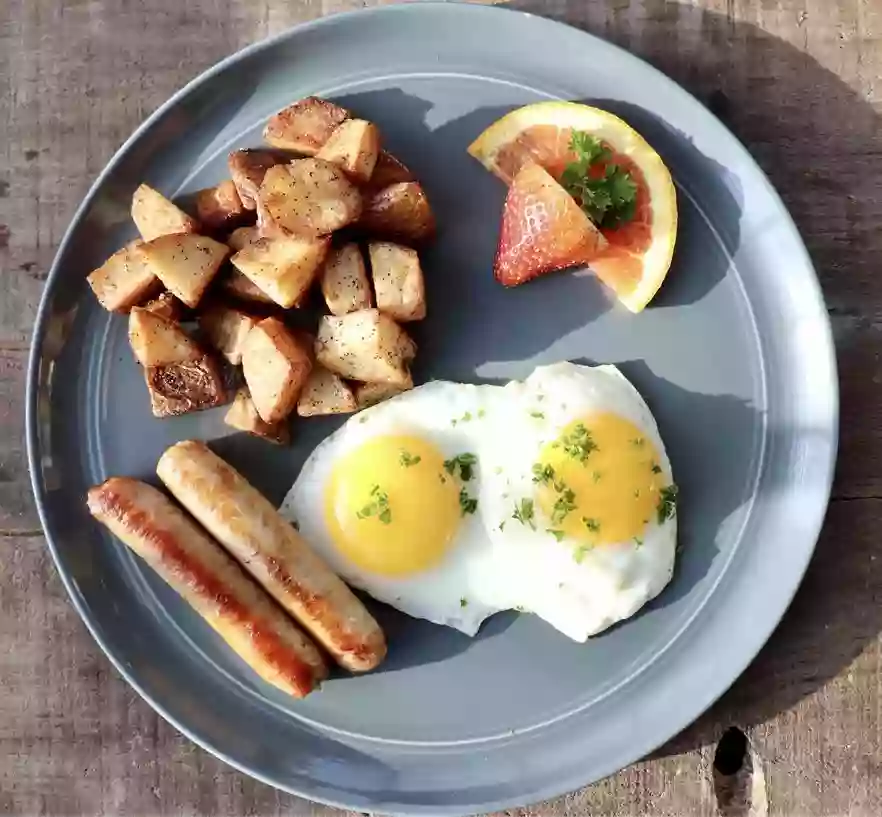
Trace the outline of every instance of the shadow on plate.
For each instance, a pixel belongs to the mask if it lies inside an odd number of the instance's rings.
[[[627,10],[573,0],[549,4],[536,0],[513,0],[508,7],[556,18],[617,43],[655,65],[700,98],[739,137],[775,185],[799,227],[815,263],[837,334],[840,372],[846,373],[860,366],[860,350],[848,340],[862,324],[862,296],[870,297],[865,283],[873,274],[882,245],[882,237],[877,228],[880,212],[877,192],[882,186],[882,164],[862,159],[882,153],[882,130],[877,113],[864,96],[798,48],[750,24],[681,3],[647,0],[641,5],[639,25]],[[834,499],[813,560],[795,600],[768,644],[730,691],[689,729],[660,749],[658,754],[673,754],[716,741],[729,724],[761,725],[838,676],[882,631],[882,574],[868,568],[875,547],[855,516],[860,509],[849,510],[834,501],[843,489],[834,485]],[[853,462],[869,456],[860,434],[858,397],[866,401],[870,394],[842,378],[842,432],[839,476],[859,469]],[[802,42],[814,20],[794,17],[789,33]],[[631,121],[633,112],[621,111]]]

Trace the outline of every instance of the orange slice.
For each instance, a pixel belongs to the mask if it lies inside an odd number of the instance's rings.
[[[671,264],[677,233],[677,207],[675,189],[669,172],[659,156],[639,134],[620,118],[606,111],[573,102],[543,102],[522,107],[501,118],[482,133],[468,148],[468,152],[488,169],[508,184],[522,167],[530,163],[539,164],[558,180],[567,165],[576,158],[569,148],[573,130],[586,132],[601,140],[612,153],[612,160],[629,173],[637,186],[635,215],[628,223],[614,228],[601,230],[609,245],[601,255],[591,261],[590,267],[630,311],[639,312],[650,302],[662,284]]]

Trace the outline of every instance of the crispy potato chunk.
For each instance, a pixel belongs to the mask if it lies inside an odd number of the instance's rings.
[[[231,180],[224,180],[216,186],[199,191],[196,197],[196,208],[199,219],[207,230],[213,232],[218,232],[228,229],[242,222],[249,214],[240,198],[235,185]]]
[[[169,291],[191,308],[197,305],[206,289],[229,253],[229,249],[226,245],[209,238],[193,234],[172,234],[161,236],[140,245],[137,250],[153,272]]]
[[[224,417],[224,421],[228,426],[253,435],[279,445],[287,445],[290,441],[290,431],[288,425],[283,421],[273,424],[266,423],[261,419],[246,387],[242,387],[236,394],[232,404]]]
[[[319,365],[314,367],[304,387],[297,404],[297,413],[301,416],[310,416],[349,413],[357,408],[356,400],[349,386],[336,374]]]
[[[271,297],[276,303],[285,308],[290,308],[299,302],[307,292],[315,279],[328,251],[330,240],[325,238],[307,238],[287,237],[283,238],[263,238],[238,252],[231,259],[232,264],[260,289]]]
[[[169,292],[162,292],[156,297],[143,304],[143,308],[170,321],[179,322],[184,312],[184,307],[182,303]]]
[[[131,210],[131,216],[144,241],[150,241],[161,236],[176,233],[194,233],[199,231],[199,223],[160,193],[144,183],[138,187],[133,196]]]
[[[359,189],[349,181],[341,169],[321,159],[309,158],[270,168],[265,175],[259,194],[260,229],[265,233],[267,229],[266,221],[290,234],[312,237],[329,234],[357,220],[362,212],[362,198]]]
[[[288,416],[295,408],[303,387],[312,369],[312,351],[280,321],[274,318],[267,318],[256,325],[247,335],[242,351],[242,362],[245,379],[259,416],[267,423],[276,423]]]
[[[271,146],[294,151],[310,156],[314,156],[338,126],[349,117],[349,111],[331,102],[315,97],[307,97],[287,107],[271,117],[264,129],[264,140]]]
[[[435,231],[435,218],[423,189],[418,182],[401,182],[379,190],[366,199],[359,224],[372,236],[387,238],[413,244],[424,242],[433,236]]]
[[[394,385],[386,383],[361,383],[356,386],[354,393],[358,409],[366,408],[391,398],[414,387],[411,379],[406,385]]]
[[[377,309],[400,321],[412,321],[426,318],[426,308],[424,281],[419,258],[415,249],[388,242],[373,242],[368,245]]]
[[[348,243],[330,251],[321,273],[321,287],[323,296],[331,313],[335,315],[340,315],[372,307],[372,295],[362,252],[356,243]]]
[[[229,170],[243,207],[247,210],[255,210],[257,205],[257,195],[265,174],[269,168],[279,163],[279,159],[269,151],[244,149],[235,151],[229,154],[228,161]]]
[[[407,364],[414,356],[416,349],[415,344],[396,322],[376,309],[369,309],[338,316],[324,316],[320,323],[315,349],[318,362],[343,377],[360,381],[384,383],[405,387],[412,381]]]
[[[228,398],[221,374],[214,360],[208,354],[194,361],[169,365],[144,368],[145,378],[150,395],[152,411],[155,416],[160,418],[180,415],[194,411],[216,407],[225,404]]]
[[[195,342],[175,323],[146,309],[134,307],[129,314],[128,336],[130,345],[136,358],[141,365],[146,367],[159,366],[167,366],[173,364],[198,361],[204,354]]]
[[[380,148],[380,136],[377,127],[372,123],[359,119],[347,119],[337,127],[316,155],[316,158],[322,159],[340,167],[354,181],[359,184],[366,184],[371,178],[378,159]]]
[[[233,230],[227,237],[226,244],[235,252],[239,251],[259,240],[260,236],[257,226],[245,226]]]
[[[392,185],[404,182],[416,181],[415,177],[406,165],[389,152],[381,150],[372,174],[366,187],[373,193]]]
[[[220,352],[233,365],[239,365],[242,360],[242,351],[245,340],[251,329],[259,322],[259,318],[237,309],[219,304],[214,304],[202,311],[199,317],[199,325],[207,340],[213,348]]]
[[[87,280],[97,299],[104,308],[109,311],[127,312],[131,307],[148,299],[161,288],[161,283],[145,260],[137,250],[142,242],[136,241],[115,253],[101,266],[88,275]]]

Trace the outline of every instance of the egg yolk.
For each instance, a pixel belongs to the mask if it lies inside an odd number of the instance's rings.
[[[647,524],[659,515],[659,507],[665,483],[657,449],[634,424],[613,413],[602,413],[571,422],[555,440],[542,447],[539,460],[533,467],[537,504],[551,521],[552,531],[560,538],[566,537],[590,544],[625,542],[640,539]]]
[[[460,483],[445,470],[443,456],[438,449],[420,438],[402,435],[378,437],[363,444],[336,463],[325,493],[325,519],[336,547],[350,562],[368,571],[389,576],[402,576],[426,570],[439,563],[451,545],[461,518]]]

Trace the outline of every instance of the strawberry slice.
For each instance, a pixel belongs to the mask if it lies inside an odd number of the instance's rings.
[[[495,278],[505,286],[515,286],[553,271],[586,264],[608,245],[604,237],[565,189],[540,165],[528,164],[518,171],[511,184],[506,198],[494,267]]]

